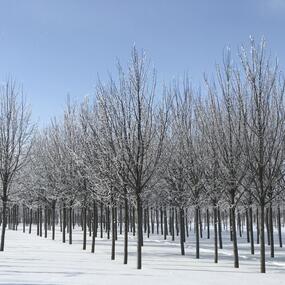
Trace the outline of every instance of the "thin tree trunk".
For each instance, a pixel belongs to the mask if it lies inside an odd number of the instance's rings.
[[[259,217],[259,211],[257,207],[256,212],[256,224],[257,222],[256,227],[257,243],[258,245],[260,242],[260,227],[259,222],[260,224]]]
[[[237,242],[236,227],[235,210],[235,208],[233,204],[232,203],[230,211],[231,215],[231,227],[233,242],[233,246],[234,262],[234,266],[235,268],[239,268],[239,260],[238,251]]]
[[[122,223],[123,225],[122,219],[123,221],[122,212],[122,206],[120,203],[119,210],[119,222],[120,226],[119,231],[120,235],[122,235],[122,230],[123,226]]]
[[[207,230],[207,239],[210,239],[210,221],[209,214],[209,210],[207,207],[206,214]]]
[[[7,208],[7,198],[5,197],[4,196],[3,200],[2,217],[2,221],[3,219],[2,225],[1,240],[0,251],[4,251],[5,234],[7,222],[7,212],[6,214]]]
[[[222,234],[222,229],[221,218],[220,209],[218,206],[217,210],[218,218],[218,225],[219,241],[219,248],[222,249],[223,249]]]
[[[26,208],[24,204],[23,204],[22,208],[23,206],[23,233],[25,233],[26,219]]]
[[[215,251],[214,262],[217,263],[218,263],[218,229],[217,212],[218,210],[216,205],[214,205],[214,245]]]
[[[42,208],[40,205],[39,210],[39,216],[40,230],[40,237],[42,237]]]
[[[65,243],[66,241],[66,206],[64,202],[63,204],[63,212],[62,217],[63,215],[62,231],[62,242]]]
[[[103,202],[100,202],[100,238],[103,238]]]
[[[84,205],[83,210],[83,250],[86,250],[86,246],[87,234],[87,212],[86,205]]]
[[[56,203],[54,200],[52,203],[52,240],[55,240],[55,207]]]
[[[242,237],[242,233],[241,222],[241,218],[239,210],[238,212],[238,222],[239,236]]]
[[[281,249],[282,247],[282,239],[281,224],[281,219],[280,208],[278,205],[277,210],[277,219],[278,227],[278,231],[279,243]]]
[[[69,244],[72,244],[72,223],[73,225],[72,220],[72,202],[70,202],[69,209]]]
[[[246,228],[247,238],[247,242],[250,243],[250,231],[249,220],[249,216],[248,209],[246,209],[246,214],[245,212],[246,220]]]
[[[196,257],[198,260],[200,256],[199,251],[199,208],[197,205],[195,208],[195,228],[196,244]]]
[[[273,222],[273,218],[272,205],[270,202],[269,211],[269,223],[270,239],[270,254],[271,258],[274,258],[274,233]]]
[[[249,214],[250,230],[250,235],[251,251],[252,256],[254,253],[254,241],[253,226],[253,219],[252,206],[250,206],[249,210]]]
[[[137,193],[136,197],[137,207],[137,269],[142,269],[142,214],[141,199],[139,194]]]
[[[124,220],[125,218],[124,225],[124,264],[127,264],[128,260],[128,232],[129,222],[128,218],[129,213],[128,208],[128,202],[126,190],[125,188],[124,197],[124,205],[125,211]]]
[[[265,219],[265,211],[264,206],[262,203],[260,206],[260,271],[261,273],[265,273],[266,272],[265,263],[265,231],[264,227]]]
[[[185,255],[184,241],[185,239],[184,234],[185,236],[184,223],[184,209],[181,207],[179,211],[180,211],[180,230],[181,228],[180,235],[180,241],[181,251],[181,255]]]
[[[167,238],[168,233],[167,226],[167,216],[166,207],[164,207],[163,215],[164,219],[163,218],[164,222],[164,240],[168,239]]]
[[[47,233],[48,223],[48,219],[47,214],[48,216],[48,211],[47,206],[45,206],[44,213],[44,237],[47,238]]]
[[[111,260],[115,260],[115,245],[116,237],[115,230],[116,232],[115,225],[116,225],[115,222],[115,216],[116,210],[115,212],[115,208],[112,204],[112,209],[111,207],[112,212],[111,219],[112,235],[112,239],[111,254]]]
[[[96,221],[96,202],[97,201],[93,200],[93,225],[92,240],[91,252],[94,253],[95,251],[95,244],[96,230],[97,226]]]
[[[30,213],[29,226],[29,234],[31,234],[32,229],[33,215],[33,211],[34,210],[30,209]]]

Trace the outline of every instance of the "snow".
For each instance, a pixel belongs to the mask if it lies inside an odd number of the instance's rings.
[[[169,284],[174,285],[195,284],[220,285],[224,284],[231,285],[254,284],[267,285],[284,284],[285,272],[285,249],[280,249],[276,244],[276,256],[273,260],[267,257],[267,274],[259,274],[259,263],[258,248],[256,247],[256,255],[251,256],[248,243],[244,239],[239,239],[240,269],[233,269],[232,247],[227,235],[224,239],[224,249],[219,251],[219,264],[213,264],[213,240],[201,239],[201,259],[195,259],[195,245],[193,231],[186,245],[186,256],[181,256],[179,242],[165,241],[159,236],[151,236],[150,240],[145,239],[143,250],[143,269],[140,271],[136,269],[136,246],[134,237],[130,235],[129,258],[129,265],[123,265],[123,239],[120,235],[116,244],[116,260],[112,262],[110,258],[111,250],[111,240],[96,238],[96,254],[91,254],[90,249],[91,238],[89,237],[87,251],[82,251],[82,235],[80,229],[75,229],[73,237],[73,245],[64,244],[60,241],[61,235],[57,232],[57,240],[51,241],[50,234],[47,239],[38,237],[34,232],[30,235],[19,230],[15,231],[7,230],[6,251],[0,253],[0,284],[13,285],[19,284],[26,285],[39,284],[43,285],[66,284],[97,284],[104,285],[113,284],[136,285]],[[267,255],[269,250],[267,245]]]

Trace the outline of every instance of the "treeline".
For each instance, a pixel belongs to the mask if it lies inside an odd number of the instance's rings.
[[[68,241],[72,244],[72,233],[76,223],[83,229],[83,249],[85,249],[88,232],[92,237],[92,252],[95,252],[95,238],[105,232],[111,240],[111,258],[115,260],[115,248],[118,232],[124,235],[124,264],[128,261],[128,236],[131,231],[137,238],[137,268],[142,269],[142,250],[145,234],[163,234],[165,238],[179,236],[182,256],[186,253],[184,245],[191,229],[195,231],[196,247],[196,258],[200,257],[200,240],[204,234],[209,239],[212,225],[214,237],[214,261],[218,263],[218,249],[223,247],[222,231],[229,227],[233,250],[234,267],[239,267],[238,239],[245,226],[251,254],[255,253],[255,241],[259,244],[261,272],[265,272],[265,241],[270,245],[270,256],[274,258],[274,228],[278,231],[279,246],[282,247],[282,226],[284,222],[283,204],[284,200],[285,118],[284,98],[285,82],[277,60],[273,60],[267,55],[264,40],[257,44],[251,39],[249,50],[243,47],[238,50],[238,59],[234,61],[228,49],[225,53],[222,64],[217,67],[215,78],[211,80],[205,76],[203,92],[193,89],[187,76],[181,81],[177,80],[164,87],[162,94],[157,92],[156,71],[150,69],[150,63],[143,53],[133,49],[130,64],[126,70],[118,64],[118,75],[109,79],[107,83],[98,82],[94,96],[79,103],[67,101],[63,118],[52,119],[48,128],[36,131],[31,123],[29,109],[19,95],[15,83],[10,81],[1,89],[0,170],[2,185],[2,223],[1,250],[4,250],[5,229],[8,221],[8,227],[15,229],[20,221],[31,230],[33,222],[37,224],[37,233],[46,237],[49,229],[55,239],[55,225],[59,223],[64,243],[68,232]]]

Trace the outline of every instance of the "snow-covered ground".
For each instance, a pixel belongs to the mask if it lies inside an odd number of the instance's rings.
[[[285,284],[285,250],[276,246],[276,255],[275,259],[268,258],[267,265],[267,274],[259,274],[259,249],[254,256],[250,255],[249,246],[244,239],[239,239],[240,263],[240,269],[233,269],[231,244],[225,235],[224,240],[224,249],[219,251],[220,257],[219,264],[213,264],[213,240],[201,239],[201,256],[199,260],[195,259],[195,247],[193,235],[186,244],[186,256],[181,256],[178,241],[165,241],[160,237],[151,237],[150,240],[145,239],[143,250],[143,271],[136,270],[136,252],[135,240],[130,235],[129,258],[129,265],[123,265],[123,241],[120,235],[117,244],[115,261],[110,261],[111,240],[97,238],[96,243],[96,254],[90,253],[90,237],[87,251],[82,251],[82,235],[79,230],[75,230],[73,238],[73,245],[61,243],[59,231],[57,235],[57,240],[45,239],[32,234],[22,233],[20,228],[18,231],[7,230],[6,251],[0,253],[0,284],[14,285],[19,284],[39,284],[43,285],[66,284],[98,284],[102,285],[113,284],[136,285],[169,284],[174,285],[195,284],[199,285],[208,284],[226,285],[258,284],[262,285]]]

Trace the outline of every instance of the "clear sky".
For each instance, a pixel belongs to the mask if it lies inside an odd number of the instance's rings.
[[[223,50],[229,44],[235,52],[240,44],[247,43],[250,35],[259,40],[261,36],[265,36],[272,54],[279,57],[281,68],[285,71],[285,0],[100,0],[0,0],[0,82],[11,76],[23,85],[27,97],[33,108],[33,117],[40,120],[40,124],[46,124],[50,117],[61,114],[67,94],[74,98],[80,98],[88,94],[93,94],[98,73],[102,79],[107,78],[108,72],[114,73],[117,57],[124,64],[129,58],[131,49],[134,44],[140,49],[144,49],[157,69],[159,81],[170,81],[172,78],[182,76],[184,72],[188,72],[194,83],[200,85],[203,72],[211,74],[216,63],[221,62]]]

